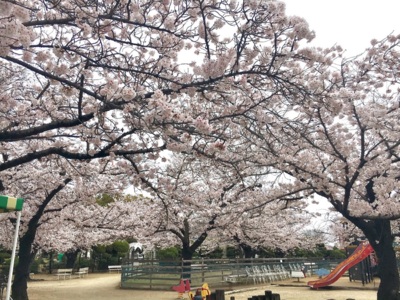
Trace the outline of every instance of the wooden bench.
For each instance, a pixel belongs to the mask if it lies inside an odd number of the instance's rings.
[[[73,270],[72,268],[70,269],[57,269],[55,274],[54,275],[58,277],[58,281],[62,276],[65,280],[67,277],[71,278]]]
[[[108,266],[109,273],[110,272],[114,271],[121,272],[122,268],[121,265],[112,265]]]
[[[305,278],[305,276],[303,272],[301,271],[292,271],[291,273],[291,277],[293,278],[297,278],[298,280],[299,282],[300,280],[300,278]]]
[[[89,271],[89,267],[85,267],[83,268],[79,268],[79,269],[75,274],[76,276],[77,274],[79,278],[82,277],[84,277],[84,275],[87,275]]]

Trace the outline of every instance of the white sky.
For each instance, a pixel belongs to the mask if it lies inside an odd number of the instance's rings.
[[[312,43],[317,46],[329,47],[336,44],[347,50],[346,58],[347,57],[359,54],[369,47],[371,39],[375,38],[381,40],[393,32],[396,35],[400,34],[400,0],[292,0],[282,0],[286,5],[286,11],[287,15],[296,15],[302,17],[307,20],[311,29],[316,32],[316,37]]]

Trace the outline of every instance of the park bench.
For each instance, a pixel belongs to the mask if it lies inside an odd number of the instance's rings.
[[[121,272],[122,268],[121,265],[112,265],[108,266],[109,273],[110,272],[114,271]]]
[[[206,264],[192,264],[191,267],[192,270],[197,270],[206,269],[208,268]]]
[[[57,276],[57,277],[59,281],[60,277],[63,277],[65,280],[67,277],[71,278],[73,269],[72,268],[70,269],[57,269],[55,274],[53,275]]]
[[[291,277],[293,278],[297,278],[298,280],[299,282],[300,280],[300,278],[305,278],[305,276],[303,272],[301,271],[291,271]]]
[[[231,284],[235,283],[239,283],[244,279],[248,277],[248,275],[245,270],[234,270],[230,275],[224,276],[224,282]]]
[[[83,268],[79,268],[79,269],[75,274],[76,276],[77,274],[79,278],[82,277],[84,277],[84,275],[87,275],[89,271],[89,267],[85,267]]]

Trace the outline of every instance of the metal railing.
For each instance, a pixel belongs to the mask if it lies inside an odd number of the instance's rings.
[[[123,262],[121,276],[121,288],[144,289],[153,289],[170,290],[172,286],[179,284],[180,279],[190,279],[191,287],[199,287],[205,282],[215,287],[223,287],[231,285],[232,281],[226,279],[229,277],[235,276],[242,277],[234,283],[240,284],[255,284],[246,274],[246,267],[256,267],[269,266],[273,269],[278,265],[288,271],[306,266],[310,275],[320,268],[325,268],[330,269],[339,263],[339,261],[325,261],[301,258],[287,259],[254,258],[250,259],[241,259],[205,259],[183,260],[168,261],[152,260],[133,260]]]

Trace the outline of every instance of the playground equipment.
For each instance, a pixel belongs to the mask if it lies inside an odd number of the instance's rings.
[[[191,293],[189,293],[189,296],[190,300],[206,300],[208,295],[212,294],[211,293],[207,283],[204,283],[200,289],[199,287],[196,291],[195,295],[194,295]]]
[[[190,280],[188,279],[181,279],[179,285],[175,286],[172,286],[171,289],[177,291],[178,293],[178,297],[179,299],[183,299],[183,294],[187,292],[189,293],[190,291]]]
[[[175,286],[172,286],[171,289],[177,291],[178,293],[178,297],[179,299],[183,299],[183,295],[188,292],[189,298],[191,300],[206,300],[207,296],[211,294],[210,290],[207,283],[203,283],[203,284],[200,288],[196,289],[196,291],[194,295],[190,290],[191,289],[190,284],[190,280],[188,279],[181,279],[179,285]]]
[[[361,243],[350,256],[336,267],[331,273],[319,280],[311,281],[307,283],[311,288],[316,289],[333,284],[335,282],[349,269],[363,260],[370,255],[373,250],[372,246],[368,243]]]

